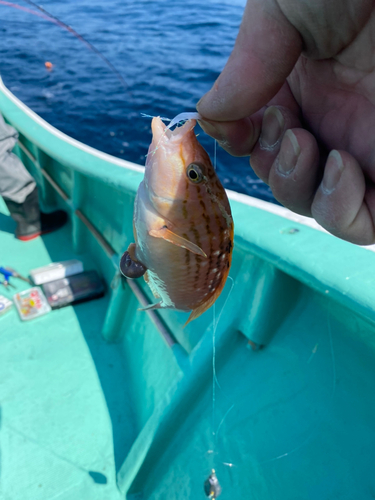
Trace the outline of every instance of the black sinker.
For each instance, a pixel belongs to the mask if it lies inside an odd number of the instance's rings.
[[[141,262],[132,260],[127,250],[122,256],[120,261],[120,265],[119,265],[121,273],[127,278],[133,279],[138,278],[144,275],[147,269]]]

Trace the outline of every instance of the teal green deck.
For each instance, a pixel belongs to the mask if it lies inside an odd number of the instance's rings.
[[[203,482],[214,467],[223,489],[220,499],[288,500],[375,499],[374,459],[375,445],[375,256],[373,252],[339,240],[327,234],[253,206],[247,197],[231,202],[235,224],[235,249],[232,269],[233,289],[230,280],[215,307],[216,320],[220,319],[215,336],[217,385],[213,413],[212,384],[213,309],[183,329],[187,314],[164,310],[160,316],[178,342],[170,347],[146,313],[137,311],[138,303],[127,283],[114,279],[118,258],[132,240],[132,204],[142,173],[137,168],[64,139],[25,108],[2,85],[0,95],[0,109],[7,121],[19,130],[21,142],[31,156],[18,147],[16,151],[39,182],[45,208],[63,207],[71,213],[71,224],[59,231],[25,244],[13,237],[13,223],[0,203],[0,265],[10,265],[23,274],[50,262],[77,257],[84,261],[86,269],[96,268],[108,285],[105,298],[53,312],[32,322],[21,322],[15,310],[0,318],[0,500],[110,500],[114,499],[181,500],[204,498]],[[72,212],[79,208],[117,253],[110,258],[84,224]],[[67,194],[71,201],[64,202],[40,173],[41,166]],[[267,346],[257,351],[248,348],[248,339]],[[149,289],[139,282],[150,299]]]

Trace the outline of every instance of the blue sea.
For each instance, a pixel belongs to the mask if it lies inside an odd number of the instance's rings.
[[[124,78],[125,85],[97,54],[65,28],[20,8],[40,13],[37,9],[20,0],[12,6],[0,4],[0,72],[5,84],[15,95],[52,125],[76,139],[107,153],[143,165],[151,138],[150,119],[142,117],[142,113],[172,118],[182,111],[194,111],[197,101],[209,90],[225,64],[235,42],[246,0],[114,0],[110,1],[88,0],[47,0],[42,4],[43,8],[74,29],[101,52]],[[250,168],[248,158],[233,158],[218,147],[217,166],[219,175],[225,187],[267,200],[273,200],[269,188],[256,177]],[[201,131],[199,138],[212,158],[215,142]],[[54,65],[50,72],[45,66],[46,60]]]

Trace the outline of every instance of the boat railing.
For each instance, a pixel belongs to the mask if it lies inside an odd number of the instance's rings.
[[[112,262],[112,267],[98,262],[105,279],[112,289],[111,301],[103,329],[103,334],[108,341],[117,341],[119,320],[115,316],[123,313],[124,303],[124,282],[144,308],[150,305],[150,300],[138,282],[124,278],[120,274],[118,265],[120,257],[130,242],[127,238],[131,224],[132,205],[137,187],[141,179],[144,168],[140,166],[96,150],[64,134],[50,125],[26,106],[8,90],[0,79],[0,97],[8,98],[1,107],[5,120],[19,131],[19,139],[14,151],[32,173],[40,188],[41,202],[44,208],[56,203],[71,211],[73,243],[74,251],[79,254],[85,251],[87,244],[85,240],[88,232],[98,244],[106,258]],[[172,346],[176,344],[175,338],[156,310],[145,310],[147,314],[168,345]],[[94,184],[95,190],[104,191],[104,198],[109,211],[105,213],[96,211],[94,206],[99,200],[90,195]],[[121,198],[127,199],[125,213],[115,214],[111,208],[116,205]],[[114,220],[119,224],[115,231],[113,228]],[[23,111],[21,121],[20,116],[19,109]],[[60,200],[51,191],[57,194]]]

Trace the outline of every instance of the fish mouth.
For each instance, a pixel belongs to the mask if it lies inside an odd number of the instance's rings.
[[[193,130],[196,124],[196,119],[191,119],[187,120],[182,126],[177,127],[173,130],[168,129],[166,125],[162,121],[159,117],[155,117],[152,121],[151,125],[153,137],[153,142],[159,143],[162,141],[165,143],[170,143],[168,142],[176,143],[180,142],[187,134]]]

